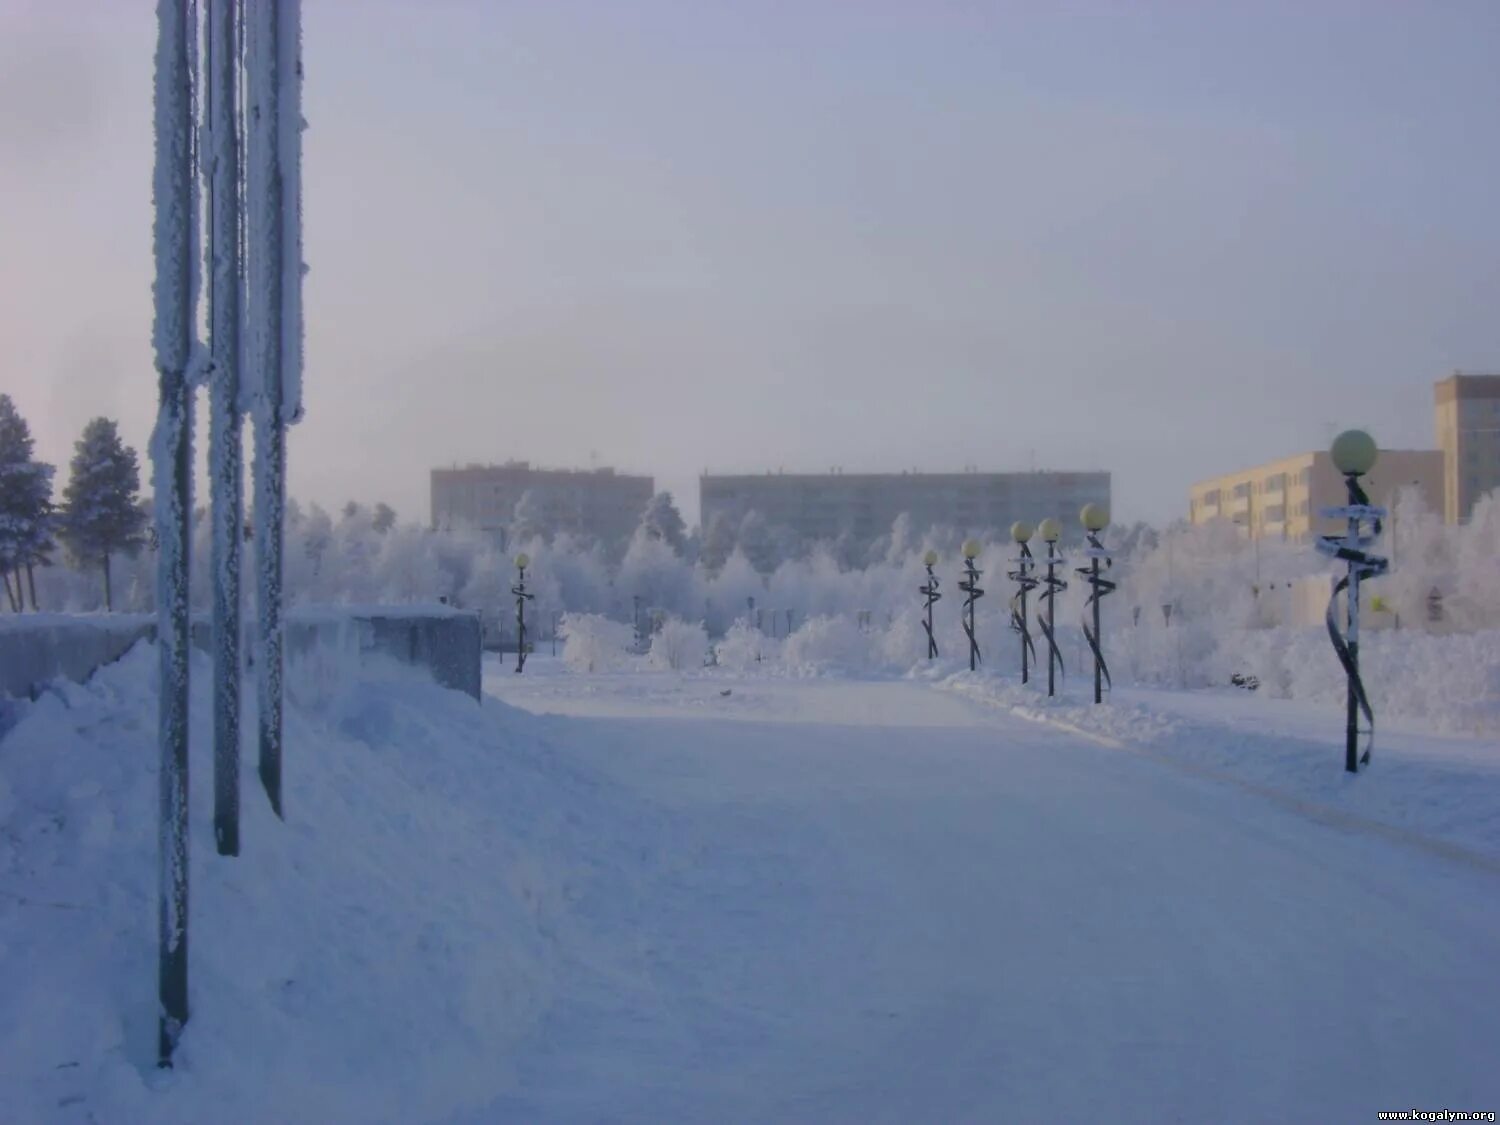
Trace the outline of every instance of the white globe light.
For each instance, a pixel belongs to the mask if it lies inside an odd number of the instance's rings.
[[[1038,527],[1038,533],[1045,542],[1054,543],[1060,538],[1061,526],[1055,518],[1047,517],[1041,521]]]
[[[1025,543],[1029,541],[1033,534],[1033,530],[1030,524],[1024,521],[1016,521],[1011,525],[1010,532],[1014,541],[1018,543]]]
[[[530,562],[529,556],[524,552],[517,555],[515,561],[518,568],[523,570],[529,566]]]
[[[1085,529],[1092,532],[1099,532],[1109,525],[1109,514],[1106,508],[1101,505],[1093,503],[1089,503],[1084,505],[1080,512],[1080,520]]]
[[[1362,430],[1347,430],[1338,435],[1333,441],[1330,452],[1334,464],[1340,473],[1358,475],[1368,473],[1378,457],[1378,448],[1372,436]]]
[[[980,552],[980,545],[976,539],[969,539],[962,545],[962,552],[965,559],[972,560],[978,556]]]
[[[938,556],[935,550],[928,550],[924,556],[924,562],[926,566],[930,567],[935,565],[938,560]]]

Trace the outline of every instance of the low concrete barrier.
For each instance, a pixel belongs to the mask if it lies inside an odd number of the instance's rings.
[[[285,654],[290,661],[322,647],[339,648],[352,655],[375,653],[427,670],[438,684],[481,699],[481,644],[479,615],[441,606],[359,606],[355,607],[301,607],[287,611],[285,623]],[[0,618],[0,697],[33,697],[48,683],[61,677],[82,683],[98,668],[119,658],[140,640],[156,637],[156,618],[147,615],[99,614],[78,615],[34,614]],[[196,617],[192,629],[194,647],[210,652],[213,630],[207,617]],[[254,621],[247,621],[242,646],[247,668],[253,662]]]

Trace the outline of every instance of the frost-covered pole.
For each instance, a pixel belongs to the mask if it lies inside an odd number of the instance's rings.
[[[933,569],[938,559],[937,553],[930,549],[925,553],[923,561],[926,569],[926,583],[918,588],[925,600],[925,619],[923,623],[927,635],[928,647],[928,659],[933,659],[939,655],[938,647],[935,638],[933,623],[933,606],[942,596],[939,590],[939,581]],[[790,611],[788,611],[788,636],[791,632],[790,621]]]
[[[1331,460],[1345,479],[1348,502],[1346,507],[1326,509],[1321,513],[1325,517],[1347,519],[1347,528],[1345,537],[1319,537],[1315,545],[1320,552],[1347,563],[1347,575],[1335,584],[1325,617],[1330,638],[1346,675],[1346,772],[1354,773],[1370,761],[1371,745],[1360,755],[1358,747],[1358,716],[1363,713],[1373,742],[1373,711],[1365,691],[1359,669],[1359,592],[1361,580],[1387,573],[1389,561],[1366,551],[1380,536],[1385,509],[1371,505],[1358,479],[1372,468],[1379,454],[1375,441],[1366,433],[1353,429],[1340,434],[1331,445]],[[1344,638],[1337,632],[1336,611],[1339,594],[1347,589],[1347,629]],[[1370,536],[1362,535],[1362,520],[1371,519],[1374,528]]]
[[[209,189],[210,266],[208,299],[212,371],[210,387],[210,484],[213,534],[214,750],[214,826],[219,855],[239,855],[240,625],[240,573],[243,509],[240,379],[242,292],[240,242],[240,120],[237,101],[238,0],[208,0],[206,67],[208,132],[205,160]]]
[[[191,470],[190,367],[194,352],[196,203],[192,148],[193,112],[191,0],[157,0],[158,34],[154,82],[155,144],[153,185],[154,217],[154,351],[159,383],[159,408],[152,444],[153,483],[158,562],[159,737],[159,860],[158,1063],[170,1067],[172,1053],[188,1015],[188,766],[189,640],[188,566]]]
[[[535,595],[528,593],[525,588],[525,570],[530,561],[528,555],[524,552],[517,555],[515,562],[518,570],[518,584],[512,587],[511,592],[516,598],[517,622],[517,661],[515,670],[518,674],[523,671],[526,654],[526,631],[524,613],[526,601],[534,599]]]
[[[1056,567],[1065,564],[1056,546],[1062,529],[1055,518],[1049,517],[1041,520],[1037,530],[1046,543],[1048,548],[1046,575],[1043,583],[1045,588],[1041,598],[1046,604],[1045,616],[1039,614],[1039,624],[1047,640],[1049,652],[1048,671],[1048,697],[1056,696],[1056,672],[1063,669],[1061,654],[1056,642],[1055,629],[1055,601],[1057,593],[1067,588],[1067,582],[1056,577]]]
[[[969,654],[971,671],[976,670],[981,655],[977,641],[975,618],[975,601],[985,593],[977,584],[982,572],[975,567],[975,560],[980,552],[980,544],[971,538],[962,545],[965,570],[965,578],[958,583],[959,590],[966,594],[964,615],[962,622],[969,644]]]
[[[1112,561],[1099,536],[1108,525],[1110,513],[1100,505],[1090,503],[1084,505],[1080,513],[1080,520],[1085,530],[1088,546],[1083,553],[1090,558],[1090,567],[1076,571],[1089,583],[1091,591],[1085,607],[1084,635],[1094,658],[1094,703],[1102,703],[1103,688],[1111,679],[1102,649],[1101,628],[1101,601],[1104,596],[1116,589],[1116,584],[1101,575],[1101,560],[1106,568],[1112,566]],[[1087,618],[1091,611],[1092,629]]]
[[[302,342],[301,298],[300,131],[300,5],[297,0],[246,0],[248,131],[247,160],[247,299],[252,409],[255,431],[255,529],[258,621],[257,692],[259,711],[259,773],[274,811],[282,816],[283,682],[282,612],[282,560],[284,536],[286,426],[300,418]]]
[[[1031,525],[1023,521],[1015,521],[1011,527],[1012,540],[1019,545],[1020,555],[1014,560],[1018,567],[1007,576],[1017,583],[1018,589],[1011,602],[1012,629],[1019,634],[1021,642],[1021,683],[1029,683],[1029,668],[1028,655],[1033,662],[1035,658],[1034,642],[1029,632],[1027,616],[1027,599],[1030,591],[1039,585],[1032,572],[1036,566],[1028,544],[1034,531]]]

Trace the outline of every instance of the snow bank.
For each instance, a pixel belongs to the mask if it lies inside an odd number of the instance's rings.
[[[100,615],[77,617],[59,614],[32,614],[0,618],[0,697],[23,697],[32,695],[43,685],[58,678],[81,682],[102,665],[117,659],[139,640],[154,635],[155,619],[142,615]]]
[[[1500,872],[1500,747],[1492,740],[1444,737],[1416,731],[1408,724],[1394,724],[1381,731],[1378,699],[1374,765],[1357,776],[1344,773],[1342,694],[1325,706],[1287,701],[1235,689],[1192,692],[1128,689],[1116,692],[1101,706],[1095,706],[1079,681],[1056,698],[991,674],[962,672],[938,678],[936,687],[1004,709],[1020,717],[1070,730],[1105,744],[1139,752],[1254,791],[1336,824],[1343,818],[1479,856]]]
[[[253,749],[244,755],[242,857],[220,858],[213,852],[208,660],[195,653],[193,688],[191,1016],[172,1073],[155,1070],[156,653],[144,643],[82,685],[63,683],[40,698],[0,743],[0,987],[7,1000],[0,1028],[0,1121],[254,1121],[403,1122],[436,1120],[485,1104],[516,1081],[505,1065],[515,1043],[547,1012],[557,980],[582,981],[616,954],[583,918],[629,890],[620,833],[643,839],[634,805],[606,780],[572,767],[548,744],[545,723],[493,701],[483,708],[394,664],[290,669],[286,743],[286,823],[272,817],[256,780]]]

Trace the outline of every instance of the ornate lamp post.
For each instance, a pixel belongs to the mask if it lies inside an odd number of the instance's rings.
[[[1085,606],[1084,633],[1094,658],[1094,703],[1101,704],[1104,684],[1111,682],[1101,645],[1100,602],[1102,597],[1116,589],[1116,584],[1102,576],[1100,564],[1102,559],[1105,569],[1112,567],[1112,560],[1098,537],[1108,524],[1109,518],[1107,510],[1100,505],[1089,503],[1081,509],[1080,520],[1084,528],[1088,545],[1083,554],[1091,560],[1089,568],[1077,568],[1077,573],[1082,575],[1092,590]],[[1092,615],[1092,629],[1089,620]]]
[[[964,558],[965,576],[958,584],[958,588],[966,595],[963,624],[968,639],[971,671],[975,670],[980,659],[980,652],[977,642],[975,630],[975,602],[985,593],[978,585],[978,580],[982,572],[977,569],[974,561],[980,553],[980,545],[975,539],[969,539],[962,545],[962,553]]]
[[[1334,440],[1330,452],[1335,467],[1344,475],[1348,501],[1345,507],[1324,509],[1321,514],[1326,518],[1347,519],[1347,530],[1345,536],[1320,536],[1316,541],[1317,551],[1347,563],[1347,574],[1335,584],[1326,613],[1326,625],[1334,648],[1346,675],[1346,772],[1356,773],[1361,764],[1369,764],[1373,737],[1373,714],[1359,671],[1359,588],[1362,580],[1387,573],[1389,561],[1365,550],[1379,538],[1386,510],[1371,504],[1358,479],[1370,471],[1379,453],[1373,437],[1360,430],[1344,431]],[[1345,636],[1339,634],[1336,617],[1338,597],[1347,590],[1347,626]],[[1370,737],[1362,757],[1358,751],[1358,715],[1363,712]],[[1363,534],[1362,525],[1367,520],[1373,525],[1370,534]]]
[[[1021,677],[1023,685],[1029,681],[1029,656],[1031,661],[1035,661],[1035,647],[1028,628],[1027,615],[1027,600],[1029,592],[1039,584],[1033,574],[1035,563],[1028,544],[1033,532],[1031,525],[1023,521],[1016,521],[1010,528],[1013,541],[1019,545],[1020,555],[1014,561],[1018,569],[1009,572],[1008,577],[1017,583],[1018,588],[1010,603],[1012,629],[1021,636]]]
[[[1060,537],[1061,527],[1056,519],[1049,517],[1042,520],[1038,526],[1038,533],[1047,545],[1046,575],[1042,582],[1045,591],[1039,596],[1046,605],[1046,615],[1038,619],[1049,648],[1048,675],[1048,697],[1055,696],[1055,673],[1063,671],[1063,662],[1055,637],[1055,598],[1057,593],[1067,588],[1067,581],[1056,577],[1056,568],[1066,564],[1057,548],[1057,542]]]
[[[512,587],[511,592],[516,598],[518,651],[515,671],[518,675],[523,670],[526,654],[526,632],[524,611],[526,601],[534,599],[535,595],[528,593],[525,588],[525,571],[530,561],[528,555],[523,552],[517,555],[515,561],[518,571],[518,580],[516,585]]]
[[[928,642],[928,658],[932,659],[938,656],[938,647],[935,640],[933,624],[933,604],[943,596],[938,592],[939,582],[933,569],[938,559],[937,552],[928,549],[923,558],[926,570],[926,583],[918,588],[925,599],[925,618],[924,625]]]

